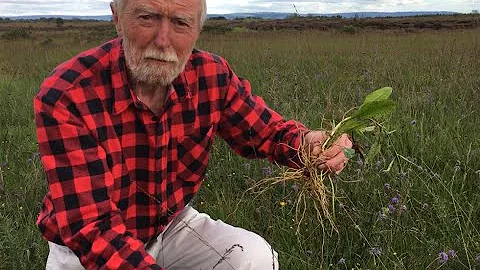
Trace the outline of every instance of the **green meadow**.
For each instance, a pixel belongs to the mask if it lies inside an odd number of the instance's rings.
[[[223,56],[239,76],[250,79],[255,94],[262,96],[270,106],[288,119],[297,119],[312,129],[331,128],[332,121],[339,121],[350,108],[358,106],[370,91],[386,86],[393,87],[392,99],[397,103],[397,109],[383,125],[390,132],[381,142],[381,153],[373,160],[364,161],[358,156],[354,157],[341,175],[335,178],[336,193],[333,209],[338,232],[323,226],[309,210],[301,224],[296,218],[294,206],[297,192],[294,183],[282,183],[259,196],[246,191],[256,181],[281,174],[283,168],[262,160],[249,160],[236,156],[220,139],[213,145],[209,169],[201,191],[194,200],[196,208],[228,223],[254,231],[267,239],[279,254],[280,269],[480,269],[480,28],[466,30],[392,31],[360,31],[353,33],[338,31],[271,31],[267,32],[233,31],[223,34],[203,33],[196,47]],[[83,51],[114,37],[113,27],[72,27],[60,30],[36,28],[34,22],[32,27],[0,27],[0,269],[43,269],[49,248],[34,224],[47,186],[39,159],[34,130],[32,100],[42,81],[56,65]],[[369,137],[359,140],[367,152],[373,143]],[[439,256],[444,251],[448,260]]]

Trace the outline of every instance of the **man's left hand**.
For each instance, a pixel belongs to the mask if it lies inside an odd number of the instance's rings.
[[[306,145],[311,151],[312,158],[316,160],[316,164],[319,169],[329,172],[333,172],[338,175],[345,167],[348,161],[348,159],[343,152],[343,148],[349,148],[351,149],[353,145],[347,134],[343,134],[335,141],[331,147],[322,152],[322,146],[325,141],[328,137],[328,134],[324,131],[311,131],[306,134],[304,138]]]

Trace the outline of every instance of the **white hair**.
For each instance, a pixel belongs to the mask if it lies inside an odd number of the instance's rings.
[[[199,23],[200,28],[202,28],[206,20],[207,16],[207,9],[206,0],[200,0],[201,4],[201,8],[200,25]],[[123,12],[127,0],[113,0],[113,3],[115,11],[119,13],[117,14],[121,14]]]

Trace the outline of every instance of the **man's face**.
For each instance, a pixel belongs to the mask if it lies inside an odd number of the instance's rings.
[[[200,31],[200,0],[128,0],[122,13],[115,22],[119,36],[123,37],[123,43],[127,66],[131,76],[135,81],[163,86],[169,85],[179,74],[184,68],[185,64],[189,57]]]

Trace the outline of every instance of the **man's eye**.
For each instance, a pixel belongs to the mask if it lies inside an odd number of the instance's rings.
[[[154,19],[153,18],[153,16],[151,15],[141,15],[140,14],[139,19],[144,20],[146,21]]]
[[[189,25],[187,21],[178,19],[176,19],[174,20],[174,24],[175,24],[182,27],[188,27]]]

